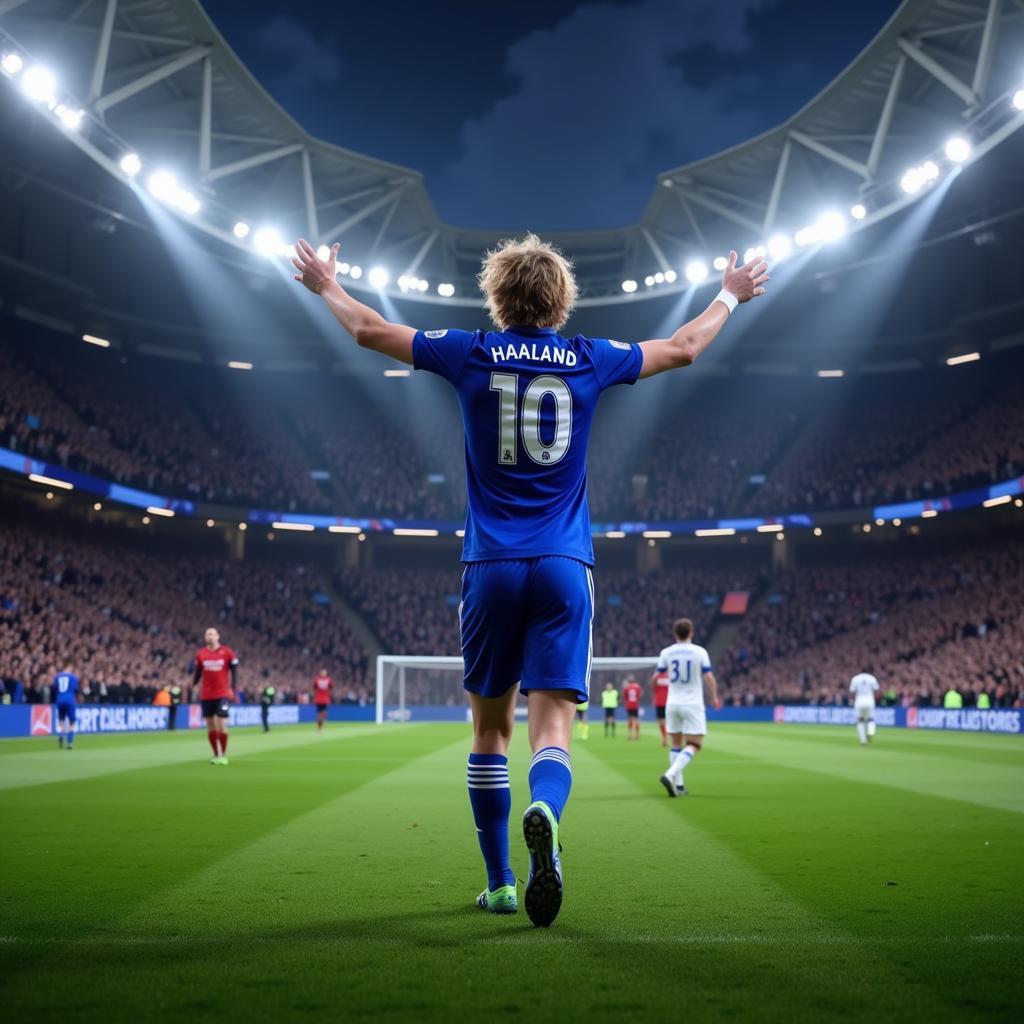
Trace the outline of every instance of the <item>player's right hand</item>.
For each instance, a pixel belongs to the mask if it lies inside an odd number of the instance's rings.
[[[744,303],[755,297],[765,294],[765,285],[770,278],[767,272],[768,266],[766,262],[756,258],[747,264],[737,268],[737,251],[730,251],[728,263],[723,275],[722,288],[735,296],[740,303]]]

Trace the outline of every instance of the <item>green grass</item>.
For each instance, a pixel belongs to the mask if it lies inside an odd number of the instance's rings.
[[[81,737],[70,755],[49,739],[0,743],[0,871],[0,1006],[5,1020],[287,1020],[303,1014],[346,1020],[621,1020],[915,1021],[1008,1020],[1023,1001],[1024,741],[1016,737],[881,732],[873,748],[860,749],[851,728],[717,725],[686,779],[693,796],[670,801],[656,781],[666,762],[651,725],[640,743],[603,739],[599,726],[575,750],[575,787],[561,828],[568,898],[553,929],[533,930],[524,914],[500,919],[471,907],[484,881],[464,785],[466,726],[332,726],[320,737],[308,726],[232,734],[230,768],[210,767],[203,734]],[[512,752],[514,809],[528,803],[526,737],[518,736]],[[513,864],[523,877],[527,866],[513,814]]]

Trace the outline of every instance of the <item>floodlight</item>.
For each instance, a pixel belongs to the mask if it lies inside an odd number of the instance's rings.
[[[1012,101],[1014,108],[1019,111],[1024,111],[1024,88],[1015,91]]]
[[[159,170],[150,175],[147,181],[148,190],[155,198],[168,203],[173,201],[179,190],[175,176],[171,172],[164,170]]]
[[[852,206],[850,210],[850,215],[856,220],[863,220],[867,213],[865,205],[861,203],[857,203]]]
[[[628,279],[623,281],[621,285],[623,292],[628,293],[634,293],[637,289],[637,281],[630,279]]]
[[[351,277],[354,279],[358,279],[362,277],[362,268],[358,265],[352,265],[349,272]]]
[[[920,169],[925,181],[932,181],[938,178],[940,171],[938,166],[933,160],[928,160],[922,165]]]
[[[692,260],[685,265],[684,273],[688,281],[694,285],[698,285],[702,283],[707,279],[709,271],[706,263],[701,260]]]
[[[21,80],[22,89],[27,97],[36,102],[52,102],[57,88],[57,81],[52,72],[43,65],[33,65],[26,70]]]
[[[0,60],[0,68],[5,73],[12,77],[20,73],[24,65],[23,58],[17,53],[13,52],[9,52],[4,54]]]
[[[742,264],[748,264],[757,256],[757,251],[755,247],[749,247],[742,253]]]
[[[845,235],[847,228],[846,218],[837,211],[826,211],[817,219],[817,226],[820,230],[822,239],[827,242],[834,241]]]
[[[644,280],[645,285],[648,287],[652,287],[655,283],[655,279],[653,275],[647,275]]]
[[[233,227],[233,233],[236,238],[243,239],[247,237],[251,230],[250,225],[243,221],[237,221]]]
[[[713,262],[713,266],[716,271],[724,271],[728,265],[728,259],[723,256],[717,256]]]
[[[277,230],[271,227],[264,227],[257,230],[254,236],[253,243],[256,249],[261,255],[270,256],[280,251],[283,243],[280,235]]]
[[[420,279],[417,283],[417,288],[420,292],[424,292],[429,288],[429,284],[425,279]]]
[[[65,129],[72,131],[76,131],[80,128],[84,113],[82,110],[65,106],[61,104],[55,108],[55,113]]]
[[[789,257],[793,248],[793,243],[791,239],[788,235],[780,233],[773,236],[769,239],[767,250],[772,260],[781,261]]]
[[[140,158],[136,153],[132,152],[127,154],[120,159],[119,166],[123,173],[130,177],[134,178],[142,169],[142,163]]]
[[[905,172],[900,181],[900,187],[906,193],[912,195],[918,193],[925,183],[924,176],[920,168],[910,168]]]
[[[177,205],[187,214],[193,216],[199,212],[201,208],[201,202],[193,193],[186,191],[182,191],[177,197]]]
[[[664,272],[664,279],[667,283],[671,283],[675,282],[677,278],[677,273],[673,270],[670,269]]]
[[[317,256],[322,261],[327,261],[330,257],[330,248],[326,245],[322,245],[317,248]]]
[[[665,276],[663,272],[659,272],[654,275],[654,279],[656,284],[662,284],[665,280]]]
[[[954,136],[946,142],[944,151],[947,158],[953,163],[960,164],[964,162],[970,157],[972,149],[970,142],[961,136]]]
[[[454,294],[454,285],[450,283],[440,283],[437,288],[438,294],[442,297],[452,297]]]

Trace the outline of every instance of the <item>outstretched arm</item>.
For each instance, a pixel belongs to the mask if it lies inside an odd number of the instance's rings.
[[[335,276],[335,265],[339,244],[332,245],[328,260],[321,260],[310,243],[300,238],[296,244],[296,257],[291,261],[299,272],[293,278],[323,299],[335,318],[361,347],[370,349],[408,364],[413,364],[412,348],[415,331],[412,327],[391,323],[375,310],[351,297],[337,282]]]
[[[730,315],[730,307],[720,298],[716,297],[704,312],[678,329],[670,338],[649,340],[639,344],[643,354],[643,361],[640,379],[669,370],[689,366],[713,341]],[[766,263],[756,259],[748,266],[736,268],[737,254],[732,250],[723,278],[723,291],[728,293],[740,304],[765,293],[764,286],[769,279]]]

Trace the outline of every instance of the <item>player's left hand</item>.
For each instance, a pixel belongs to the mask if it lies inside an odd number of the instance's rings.
[[[294,275],[294,279],[302,283],[308,290],[318,295],[326,285],[335,281],[336,273],[336,258],[340,247],[339,243],[333,243],[327,260],[320,259],[312,245],[304,239],[300,238],[295,245],[296,257],[291,260],[292,264],[301,273]]]
[[[716,699],[713,706],[716,711],[720,711],[723,705],[721,699]]]

